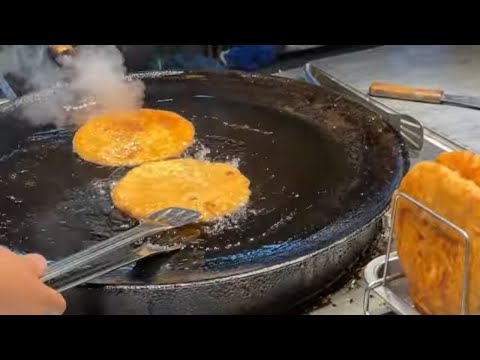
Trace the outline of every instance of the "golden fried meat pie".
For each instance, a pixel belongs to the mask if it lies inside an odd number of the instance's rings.
[[[107,166],[133,166],[148,162],[174,158],[180,156],[184,150],[193,143],[195,131],[191,123],[176,113],[160,110],[142,109],[140,110],[107,114],[92,119],[80,128],[75,135],[73,141],[73,149],[82,159],[94,163]]]
[[[230,164],[218,163],[188,159],[178,159],[144,164],[132,170],[116,184],[112,192],[112,198],[116,207],[125,213],[135,218],[146,220],[151,214],[164,208],[173,207],[181,207],[195,210],[201,213],[203,221],[207,221],[233,213],[248,202],[250,194],[249,186],[250,182],[239,170]]]
[[[466,179],[474,181],[480,187],[480,156],[476,154],[469,151],[454,151],[452,152],[444,152],[437,157],[436,161],[452,170],[457,171],[460,175]]]
[[[465,258],[465,240],[456,232],[417,207],[403,199],[399,199],[395,230],[399,259],[409,284],[409,293],[415,305],[422,313],[435,315],[450,314],[459,314],[461,309],[461,296],[463,285]],[[480,187],[470,180],[460,175],[470,173],[469,165],[462,163],[465,155],[460,155],[458,166],[459,172],[437,162],[422,162],[413,167],[402,181],[399,190],[405,193],[465,230],[469,234],[471,242],[471,253],[469,271],[468,313],[473,314],[480,314]],[[451,164],[449,158],[442,157],[439,161]]]

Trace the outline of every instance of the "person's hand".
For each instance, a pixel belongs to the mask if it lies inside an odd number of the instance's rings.
[[[15,254],[7,249],[0,246],[0,315],[62,315],[66,308],[66,302],[61,295],[44,284],[40,279],[47,267],[47,261],[40,255],[34,254],[30,254],[22,256]]]

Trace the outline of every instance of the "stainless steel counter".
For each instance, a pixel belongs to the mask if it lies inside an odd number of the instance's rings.
[[[439,88],[444,90],[448,93],[461,95],[480,96],[480,45],[388,45],[358,52],[325,58],[315,61],[315,65],[340,80],[367,94],[370,83],[377,81],[408,85],[431,88]],[[383,99],[383,103],[401,113],[407,113],[423,123],[425,127],[435,131],[455,142],[477,152],[480,152],[480,110],[444,105],[429,104]]]

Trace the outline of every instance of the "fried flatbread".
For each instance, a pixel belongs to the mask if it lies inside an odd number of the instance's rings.
[[[409,293],[419,311],[426,314],[459,314],[461,307],[461,295],[463,284],[465,245],[463,238],[457,233],[428,214],[404,199],[399,199],[396,224],[394,229],[397,241],[397,248],[401,264],[409,283]],[[423,162],[416,165],[405,177],[398,190],[405,193],[465,230],[469,234],[471,241],[471,253],[469,271],[469,288],[468,307],[469,313],[480,314],[480,187],[470,180],[463,178],[460,173],[439,163]],[[446,161],[444,157],[441,161]]]
[[[73,139],[73,149],[82,159],[94,163],[107,166],[133,166],[148,162],[178,157],[185,149],[193,143],[195,131],[191,123],[176,113],[166,111],[146,109],[134,111],[103,115],[90,120],[78,130]]]
[[[112,199],[117,208],[135,218],[140,219],[147,219],[149,215],[164,208],[177,207],[192,209],[200,212],[202,216],[201,221],[208,221],[234,212],[242,206],[246,204],[250,196],[249,181],[239,170],[231,165],[222,163],[214,163],[189,159],[178,159],[144,164],[132,170],[116,184],[112,192]]]
[[[460,175],[466,179],[471,180],[475,182],[477,186],[480,186],[480,156],[474,153],[467,151],[455,151],[453,152],[445,152],[439,155],[436,160],[439,163],[446,166],[452,170],[457,171]]]

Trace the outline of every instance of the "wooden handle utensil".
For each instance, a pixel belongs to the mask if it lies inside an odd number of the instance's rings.
[[[404,100],[423,102],[430,103],[434,103],[438,104],[442,102],[443,97],[444,93],[443,90],[433,89],[426,89],[392,84],[380,83],[375,82],[370,85],[369,94],[372,96]]]

